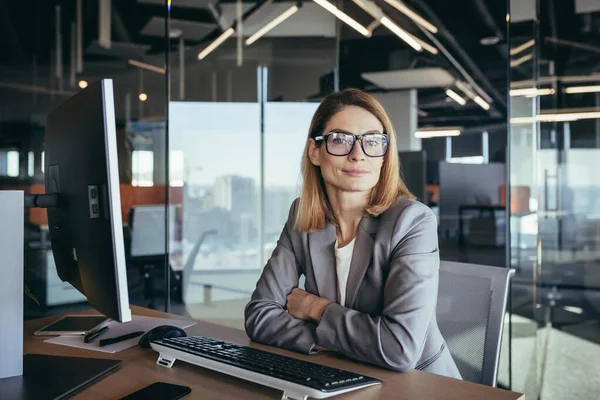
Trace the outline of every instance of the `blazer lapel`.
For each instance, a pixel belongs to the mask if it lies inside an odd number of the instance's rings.
[[[334,302],[338,302],[337,295],[337,282],[335,252],[336,230],[333,224],[327,223],[325,229],[308,233],[308,241],[312,267],[320,297],[326,298]]]
[[[357,234],[356,241],[354,247],[346,290],[345,306],[351,308],[355,302],[359,287],[369,267],[373,250],[375,236],[380,219],[366,216],[361,221]]]

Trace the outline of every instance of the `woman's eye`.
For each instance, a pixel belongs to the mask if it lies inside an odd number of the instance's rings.
[[[337,137],[339,138],[333,138],[332,143],[336,145],[343,145],[347,144],[347,139]]]
[[[373,139],[368,139],[365,144],[369,147],[373,147],[382,146],[382,140],[377,138],[371,138]]]

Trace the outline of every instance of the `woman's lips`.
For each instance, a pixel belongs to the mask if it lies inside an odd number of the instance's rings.
[[[350,169],[346,170],[343,170],[344,173],[351,176],[358,177],[364,176],[364,175],[368,174],[368,171],[361,169]]]

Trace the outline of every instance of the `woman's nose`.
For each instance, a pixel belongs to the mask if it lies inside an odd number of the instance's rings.
[[[354,144],[352,151],[349,156],[351,160],[359,161],[360,160],[364,160],[366,156],[365,155],[362,148],[362,143],[361,141],[357,139]]]

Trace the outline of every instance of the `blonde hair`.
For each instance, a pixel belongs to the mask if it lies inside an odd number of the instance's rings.
[[[324,229],[327,220],[337,226],[338,224],[328,199],[320,168],[312,164],[309,157],[309,139],[323,134],[327,124],[334,115],[350,106],[360,107],[369,112],[379,120],[390,139],[387,152],[384,159],[379,180],[376,186],[372,189],[370,203],[365,209],[365,213],[371,216],[377,216],[384,212],[400,198],[414,198],[401,178],[398,154],[395,135],[392,124],[382,105],[372,96],[358,89],[347,89],[340,92],[332,93],[323,100],[314,115],[311,123],[301,165],[303,180],[303,184],[295,222],[296,228],[303,232],[308,232]]]

